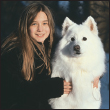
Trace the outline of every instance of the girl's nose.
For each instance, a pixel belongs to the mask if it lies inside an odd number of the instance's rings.
[[[39,24],[37,28],[37,31],[40,32],[44,29],[43,28],[42,25]]]

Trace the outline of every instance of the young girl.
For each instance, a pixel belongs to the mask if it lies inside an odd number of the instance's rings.
[[[51,72],[51,67],[50,63],[52,46],[53,42],[54,28],[54,23],[52,15],[49,9],[44,4],[38,3],[33,3],[29,5],[28,5],[22,13],[19,22],[18,29],[17,31],[12,33],[3,43],[1,49],[2,49],[1,58],[1,108],[4,109],[42,109],[51,108],[48,104],[48,99],[51,98],[55,98],[59,97],[63,94],[68,94],[71,92],[71,88],[72,88],[71,82],[67,82],[63,79],[58,77],[54,78],[50,78]]]
[[[50,78],[51,72],[50,62],[52,45],[53,41],[54,27],[54,22],[50,11],[45,5],[38,3],[33,3],[28,6],[25,9],[21,15],[19,22],[18,30],[10,35],[4,42],[2,45],[1,68],[2,69],[1,74],[1,105],[2,109],[28,109],[49,108],[48,102],[47,102],[49,98],[53,98],[60,97],[63,93],[68,94],[71,90],[71,83],[65,81],[61,78]]]

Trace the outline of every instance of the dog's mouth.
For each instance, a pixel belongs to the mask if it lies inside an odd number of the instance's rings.
[[[79,54],[77,55],[81,54],[80,51],[76,51],[76,54]]]
[[[77,55],[82,54],[80,52],[76,52],[76,54],[79,54]]]

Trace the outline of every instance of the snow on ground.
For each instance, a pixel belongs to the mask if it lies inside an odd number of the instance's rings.
[[[106,60],[107,58],[106,67],[106,72],[102,78],[101,79],[101,90],[102,102],[101,109],[109,109],[109,55],[110,54],[106,53]]]

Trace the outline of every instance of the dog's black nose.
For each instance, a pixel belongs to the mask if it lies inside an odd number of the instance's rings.
[[[74,48],[75,51],[79,51],[80,50],[80,46],[79,45],[75,45]]]

